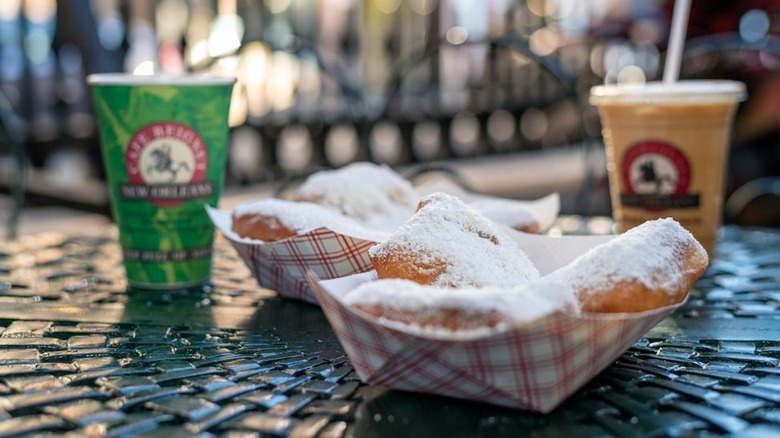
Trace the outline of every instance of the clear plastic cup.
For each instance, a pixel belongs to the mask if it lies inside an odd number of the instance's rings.
[[[589,102],[597,107],[602,125],[607,158],[608,174],[613,215],[620,233],[648,220],[664,217],[673,217],[689,230],[713,257],[717,231],[721,224],[724,198],[724,186],[733,120],[738,103],[746,98],[745,86],[742,82],[714,80],[688,80],[670,84],[655,82],[639,85],[607,85],[592,87]]]

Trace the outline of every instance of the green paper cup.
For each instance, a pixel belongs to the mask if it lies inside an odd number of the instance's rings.
[[[234,79],[226,77],[182,76],[134,76],[127,74],[96,74],[88,77],[100,134],[101,149],[110,193],[113,217],[118,226],[128,282],[132,286],[142,288],[167,289],[191,286],[207,282],[210,277],[214,226],[205,212],[205,205],[216,207],[223,183],[228,145],[228,112]]]

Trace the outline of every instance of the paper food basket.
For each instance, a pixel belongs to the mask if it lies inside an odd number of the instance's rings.
[[[544,413],[551,411],[610,364],[649,330],[680,305],[639,313],[573,315],[560,310],[485,336],[460,339],[423,337],[411,330],[406,331],[343,304],[341,298],[360,283],[375,280],[375,274],[370,272],[333,280],[321,280],[312,272],[307,275],[323,311],[349,358],[357,374],[364,382],[410,391],[436,394]],[[607,237],[562,237],[558,238],[512,233],[543,275],[569,262],[592,247],[605,241]]]
[[[271,289],[285,297],[301,300],[314,304],[318,303],[309,284],[306,280],[306,273],[311,272],[322,278],[336,278],[371,270],[373,267],[368,256],[368,249],[379,241],[381,235],[371,239],[346,235],[323,227],[274,243],[266,243],[252,239],[242,238],[232,231],[232,220],[230,212],[207,207],[207,212],[216,226],[228,240],[246,265],[250,270],[260,286]]]

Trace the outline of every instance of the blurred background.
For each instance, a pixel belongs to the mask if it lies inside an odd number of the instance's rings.
[[[254,189],[303,177],[324,167],[338,167],[360,159],[386,163],[411,177],[424,170],[455,172],[455,177],[475,190],[506,197],[529,199],[559,191],[564,214],[610,215],[606,173],[597,115],[586,99],[591,85],[628,80],[651,80],[660,78],[673,2],[656,0],[159,0],[1,0],[0,5],[0,195],[5,195],[0,217],[14,223],[14,202],[30,207],[55,205],[106,216],[110,214],[86,75],[101,72],[148,74],[192,72],[235,75],[238,79],[230,112],[231,135],[226,191],[253,193]],[[745,81],[750,97],[737,114],[728,182],[726,222],[778,226],[780,155],[780,42],[780,0],[693,1],[682,78],[723,78]]]

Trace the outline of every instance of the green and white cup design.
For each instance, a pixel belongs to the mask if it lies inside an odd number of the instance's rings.
[[[228,146],[228,113],[234,78],[224,77],[178,76],[134,76],[126,74],[97,74],[88,77],[100,134],[101,149],[110,193],[113,217],[118,226],[128,282],[135,287],[164,289],[190,286],[209,281],[214,227],[205,211],[205,205],[216,207],[223,184]]]

